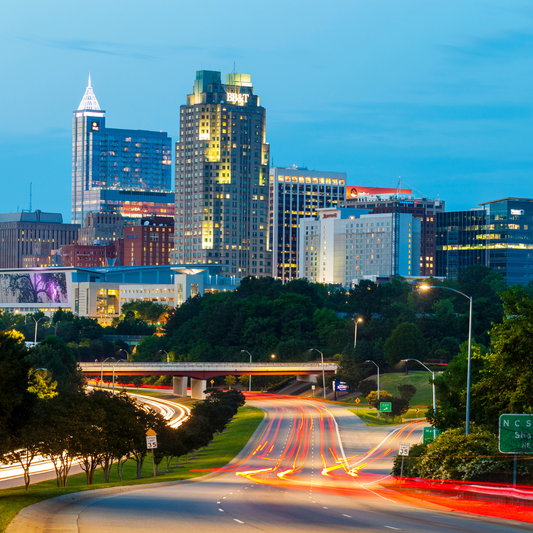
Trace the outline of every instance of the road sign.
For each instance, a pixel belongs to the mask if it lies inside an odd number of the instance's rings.
[[[524,453],[531,453],[533,449],[533,415],[521,414],[502,414],[499,419],[499,449],[501,453],[511,453],[515,454]]]
[[[392,406],[391,402],[380,402],[380,411],[383,412],[391,412],[392,410]]]
[[[343,391],[343,392],[348,390],[348,386],[347,386],[346,382],[344,382],[336,381],[335,384],[336,390],[339,391]]]
[[[401,442],[399,445],[399,450],[398,455],[403,456],[408,456],[409,454],[410,447],[410,443],[406,442]]]
[[[359,404],[361,400],[360,401],[360,397],[359,399],[358,397],[354,399],[355,403]]]
[[[313,389],[311,390],[313,390],[317,389],[316,388],[315,384],[314,386],[313,384],[311,388]]]
[[[435,436],[437,436],[437,437],[441,434],[441,430],[433,428],[434,427],[424,427],[423,430],[423,443],[425,444],[434,440]]]
[[[147,449],[157,449],[157,436],[155,435],[147,435],[146,437]]]

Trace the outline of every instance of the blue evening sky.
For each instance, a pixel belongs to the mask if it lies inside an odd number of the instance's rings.
[[[269,0],[265,2],[218,1],[186,2],[173,0],[51,1],[4,2],[0,19],[0,91],[2,106],[0,125],[0,213],[29,208],[29,184],[33,181],[33,208],[61,213],[70,221],[72,114],[84,94],[88,73],[109,127],[162,130],[178,140],[179,108],[192,88],[196,70],[207,69],[231,72],[235,61],[237,71],[251,74],[255,92],[267,110],[267,136],[275,166],[304,165],[311,169],[347,172],[351,185],[396,186],[400,175],[404,186],[447,201],[447,210],[468,209],[482,202],[510,196],[533,198],[533,104],[533,2],[529,0]]]

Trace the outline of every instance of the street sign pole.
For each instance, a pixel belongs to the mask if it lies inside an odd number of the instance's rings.
[[[149,429],[146,433],[146,437],[147,449],[151,449],[152,453],[152,458],[154,478],[156,478],[156,468],[154,451],[157,447],[157,435],[153,429]]]
[[[156,477],[156,467],[154,453],[154,449],[152,449],[152,456],[153,468],[154,480]]]

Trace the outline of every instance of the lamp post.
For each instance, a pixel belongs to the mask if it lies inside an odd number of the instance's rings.
[[[247,353],[250,357],[250,364],[252,364],[252,355],[249,351],[245,350],[241,350],[241,353]],[[249,378],[249,392],[251,392],[251,383],[252,377],[250,373]]]
[[[31,318],[34,320],[35,324],[35,330],[34,341],[34,345],[38,344],[37,343],[37,333],[38,323],[42,320],[47,318],[45,315],[37,320],[32,316]]]
[[[352,318],[352,321],[353,319],[355,325],[354,332],[354,349],[356,348],[357,338],[357,331],[358,323],[360,323],[364,320],[360,317],[358,318]]]
[[[440,286],[433,286],[421,285],[419,289],[428,290],[433,288],[449,290],[463,296],[469,300],[469,323],[468,346],[467,373],[467,387],[466,410],[466,418],[465,435],[469,435],[470,409],[470,399],[471,377],[471,355],[472,333],[472,321],[473,301],[473,297],[471,297],[458,290],[448,287]]]
[[[129,357],[129,352],[127,350],[120,348],[119,351],[121,351],[125,353],[126,355],[126,361],[128,361]]]
[[[113,362],[113,372],[112,379],[113,383],[112,388],[112,393],[114,396],[115,390],[115,367],[116,363],[127,362],[127,360],[121,359],[117,360],[119,361],[115,360]]]
[[[171,362],[170,361],[170,357],[168,352],[164,350],[159,350],[159,352],[164,353],[166,354],[167,358],[167,363]]]
[[[109,357],[102,361],[101,366],[101,376],[100,389],[102,389],[103,379],[103,364],[109,360],[113,359],[114,360],[116,359],[113,357]]]
[[[324,362],[323,353],[317,349],[313,348],[312,350],[317,351],[321,356],[322,367],[323,387],[323,396],[325,400],[326,398],[326,386],[325,379]]]
[[[435,419],[437,414],[436,409],[436,399],[435,378],[435,373],[431,370],[423,363],[417,359],[414,359],[410,358],[408,359],[403,359],[402,362],[415,361],[422,365],[426,370],[432,374],[433,381],[432,385],[433,401],[433,408]],[[434,427],[434,438],[436,438],[436,427]]]
[[[379,367],[374,361],[370,360],[366,360],[365,362],[367,363],[371,363],[375,365],[377,369],[377,389],[378,387],[377,394],[378,403],[379,405],[380,393],[380,372]],[[377,418],[380,419],[380,411],[378,407],[378,409]]]

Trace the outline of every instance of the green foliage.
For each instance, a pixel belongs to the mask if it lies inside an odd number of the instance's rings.
[[[365,379],[359,383],[357,391],[358,390],[365,398],[373,391],[377,391],[377,381],[373,379]]]
[[[421,331],[415,324],[404,322],[397,326],[385,343],[384,350],[387,363],[393,367],[403,359],[411,358],[424,359],[426,352],[426,347],[424,338]]]
[[[235,376],[231,375],[227,375],[229,376],[225,376],[224,380],[229,389],[231,389],[232,386],[234,386],[237,380]]]
[[[139,318],[149,324],[156,324],[162,321],[169,310],[168,306],[150,301],[135,301],[122,304],[122,312],[125,317],[129,312],[133,313],[135,318]]]
[[[397,386],[399,393],[400,391],[400,397],[408,402],[410,402],[412,398],[413,398],[417,391],[415,386],[410,383],[401,383]]]

